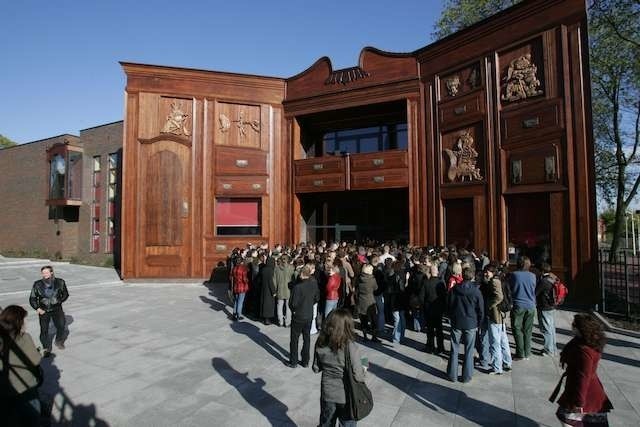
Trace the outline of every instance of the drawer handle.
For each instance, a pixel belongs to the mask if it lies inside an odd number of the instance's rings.
[[[239,159],[235,161],[235,163],[236,167],[243,168],[248,167],[249,163],[248,160],[240,159]]]
[[[254,183],[253,185],[252,183],[252,188],[255,190],[260,190],[262,187],[262,185],[258,183]]]
[[[373,176],[373,181],[377,183],[383,183],[385,181],[385,177],[383,176],[375,176],[374,178]]]
[[[313,170],[317,171],[322,170],[324,169],[324,165],[322,164],[313,164]]]
[[[226,251],[227,249],[227,245],[221,244],[217,244],[216,247],[216,251]]]
[[[454,113],[455,115],[459,115],[463,114],[467,112],[467,108],[466,104],[462,106],[454,108]]]
[[[313,186],[320,187],[318,186],[322,186],[324,185],[324,181],[322,180],[314,180],[313,182]]]
[[[222,186],[224,190],[229,190],[233,188],[232,184],[227,183],[223,183],[225,184],[222,184]]]
[[[539,126],[540,125],[540,121],[539,117],[534,117],[536,118],[532,118],[524,120],[523,120],[522,124],[523,128],[528,129],[534,128]]]
[[[373,159],[373,161],[372,161],[374,166],[380,166],[384,164],[384,159]]]

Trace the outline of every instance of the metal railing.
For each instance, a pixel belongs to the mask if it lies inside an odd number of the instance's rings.
[[[634,255],[632,251],[622,250],[613,253],[607,249],[599,249],[598,256],[599,275],[601,288],[601,302],[600,311],[604,313],[623,317],[630,320],[640,320],[640,254]]]

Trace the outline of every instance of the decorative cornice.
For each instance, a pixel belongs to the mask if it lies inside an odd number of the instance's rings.
[[[345,85],[354,81],[369,77],[371,75],[365,71],[359,66],[354,66],[356,67],[352,67],[333,71],[325,81],[325,85],[331,85],[340,84]]]

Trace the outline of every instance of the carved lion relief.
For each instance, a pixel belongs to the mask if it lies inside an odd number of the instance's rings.
[[[463,182],[468,179],[469,181],[478,180],[482,180],[483,178],[478,167],[476,167],[477,161],[479,155],[475,148],[475,143],[470,131],[466,130],[459,134],[458,138],[453,149],[444,149],[449,161],[449,167],[447,175],[450,182],[454,182],[458,181]]]
[[[177,102],[173,101],[170,106],[171,110],[167,116],[166,121],[160,133],[170,133],[175,135],[184,136],[190,136],[190,132],[187,126],[188,124],[188,120],[189,115],[185,113],[181,106]]]
[[[512,102],[537,96],[542,95],[543,91],[540,89],[541,83],[537,76],[537,66],[532,62],[531,54],[528,53],[512,60],[509,64],[505,80],[506,86],[502,97],[502,101]]]

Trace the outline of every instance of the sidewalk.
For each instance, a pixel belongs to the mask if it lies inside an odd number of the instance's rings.
[[[56,357],[45,360],[46,381],[41,391],[44,398],[53,402],[52,419],[59,425],[158,426],[316,426],[318,421],[320,377],[307,368],[289,369],[282,364],[288,357],[289,329],[263,325],[249,320],[234,323],[227,319],[231,307],[225,305],[225,285],[137,283],[123,284],[112,269],[68,265],[54,265],[59,276],[67,280],[71,297],[65,305],[70,332],[66,350],[56,352]],[[372,414],[358,425],[365,426],[464,426],[471,425],[516,426],[559,425],[554,415],[556,407],[547,400],[560,375],[557,359],[533,356],[529,361],[514,362],[513,372],[500,376],[490,376],[476,371],[470,384],[451,383],[445,379],[446,359],[420,352],[425,336],[407,331],[407,345],[393,347],[387,342],[362,346],[362,353],[371,360],[367,381],[373,393],[375,406]],[[615,407],[610,417],[611,425],[638,425],[640,421],[640,339],[609,333],[609,342],[599,369],[599,375]],[[27,307],[28,290],[39,275],[39,263],[4,268],[0,259],[0,306],[17,303]],[[561,345],[569,341],[572,312],[558,312],[558,341]],[[28,330],[36,340],[39,332],[36,315],[29,309]],[[539,336],[534,349],[540,348]]]

